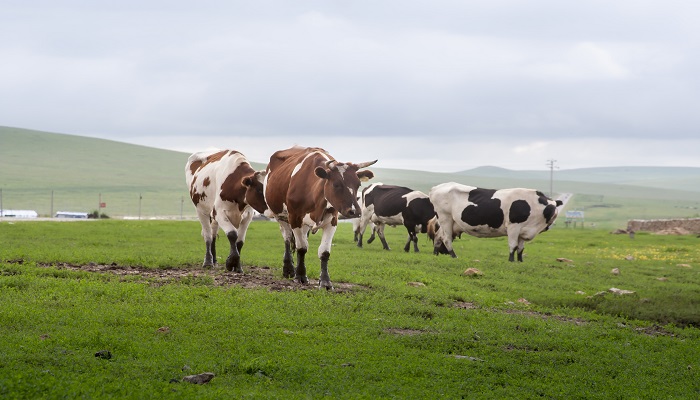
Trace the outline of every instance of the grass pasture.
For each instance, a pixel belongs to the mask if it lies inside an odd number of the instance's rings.
[[[349,224],[340,224],[328,267],[336,290],[332,292],[295,284],[281,277],[282,242],[275,222],[253,222],[243,252],[244,275],[200,268],[203,248],[198,223],[191,221],[129,221],[103,220],[75,222],[0,221],[0,396],[5,399],[42,398],[431,398],[474,398],[691,399],[700,397],[700,248],[696,236],[663,236],[640,233],[633,239],[593,229],[580,230],[556,228],[541,235],[526,246],[524,263],[508,263],[506,239],[462,238],[454,241],[458,259],[432,256],[428,240],[421,236],[419,254],[402,252],[406,232],[401,228],[385,230],[393,251],[383,251],[377,242],[356,249]],[[205,386],[180,382],[182,376],[211,371],[217,376]],[[307,256],[309,277],[315,284],[320,269],[313,247]],[[605,292],[612,287],[636,292],[627,296]],[[471,278],[462,274],[468,268],[478,268],[483,274]],[[110,351],[111,359],[94,357],[101,349]],[[225,239],[219,239],[220,260],[224,254]],[[311,235],[311,244],[317,246],[320,235]]]

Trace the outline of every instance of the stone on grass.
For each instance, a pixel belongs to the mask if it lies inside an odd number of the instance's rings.
[[[476,268],[469,268],[463,272],[463,275],[468,276],[480,276],[484,274],[479,270]]]
[[[625,295],[632,294],[636,293],[634,291],[626,290],[615,288],[614,287],[607,290],[610,292],[617,295]]]
[[[191,383],[196,384],[205,384],[212,380],[215,376],[215,374],[210,372],[200,373],[202,374],[193,375],[189,375],[182,378],[182,381]]]

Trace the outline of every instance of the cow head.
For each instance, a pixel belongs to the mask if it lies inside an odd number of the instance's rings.
[[[257,171],[253,174],[243,178],[242,183],[246,188],[245,199],[246,203],[258,212],[263,214],[267,208],[267,206],[264,195],[263,181],[267,173],[264,169],[263,171]]]
[[[315,172],[316,176],[325,180],[324,185],[324,194],[325,198],[330,204],[334,208],[346,218],[356,218],[360,216],[361,210],[357,200],[357,191],[362,181],[366,181],[373,178],[374,174],[369,170],[360,171],[360,169],[365,168],[377,162],[377,160],[357,164],[351,163],[340,163],[334,160],[329,160],[324,167],[316,167]]]

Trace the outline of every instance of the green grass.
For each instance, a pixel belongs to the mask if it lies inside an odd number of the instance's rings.
[[[598,230],[552,229],[526,245],[525,263],[509,263],[506,239],[479,239],[467,237],[454,241],[458,259],[432,256],[428,241],[421,236],[421,253],[403,253],[404,228],[386,230],[392,251],[383,251],[377,242],[356,249],[349,224],[342,224],[336,234],[330,262],[331,279],[337,286],[353,284],[349,291],[245,289],[236,285],[216,285],[214,279],[199,278],[203,247],[198,224],[190,221],[112,221],[0,223],[0,397],[5,398],[336,398],[649,398],[697,398],[700,393],[700,253],[697,237],[637,234],[635,239]],[[253,222],[242,254],[246,281],[267,269],[281,282],[282,239],[275,223]],[[144,270],[183,269],[183,279],[172,280],[67,269],[65,265],[137,266]],[[170,383],[171,379],[209,371],[217,375],[208,385]],[[319,262],[314,256],[320,235],[310,236],[309,278],[318,278]],[[613,287],[635,291],[632,296],[594,295]],[[478,268],[484,275],[472,278],[461,274],[468,267]],[[93,356],[99,350],[109,350],[113,356],[109,361]],[[230,275],[218,268],[210,276]],[[219,239],[220,253],[226,240]]]

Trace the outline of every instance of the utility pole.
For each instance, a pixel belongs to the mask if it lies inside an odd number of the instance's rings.
[[[553,174],[554,168],[559,168],[555,165],[557,161],[558,160],[551,159],[547,160],[547,164],[545,164],[549,167],[550,171],[550,197],[554,198],[553,197]]]
[[[138,215],[138,219],[141,220],[141,209],[142,195],[143,194],[139,193],[139,200]]]

